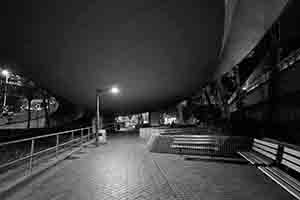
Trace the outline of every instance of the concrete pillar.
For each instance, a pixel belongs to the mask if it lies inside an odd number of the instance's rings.
[[[150,122],[151,126],[159,126],[160,114],[160,112],[153,112],[149,113],[150,115]]]
[[[184,124],[184,120],[183,113],[184,107],[185,107],[187,102],[185,101],[183,101],[176,106],[177,110],[177,114],[178,118],[177,120],[179,124]]]

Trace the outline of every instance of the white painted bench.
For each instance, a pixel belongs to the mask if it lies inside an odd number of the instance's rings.
[[[247,160],[252,164],[257,165],[269,165],[274,164],[275,160],[276,161],[279,148],[279,145],[275,143],[268,141],[258,139],[254,139],[252,145],[252,147],[250,151],[238,152],[238,154],[245,158]]]
[[[268,166],[266,167],[260,166],[259,169],[265,174],[281,186],[296,198],[300,200],[300,182],[296,179],[277,167],[273,166]],[[300,149],[284,146],[282,156],[282,158],[280,162],[281,166],[283,166],[288,169],[291,169],[298,173],[300,173]]]

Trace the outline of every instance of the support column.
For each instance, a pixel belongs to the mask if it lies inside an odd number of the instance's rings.
[[[239,73],[239,69],[238,66],[236,66],[233,68],[233,72],[235,80],[236,86],[237,84],[236,93],[237,102],[236,104],[237,110],[241,110],[240,111],[243,115],[243,97],[244,97],[242,93],[243,92],[241,86]]]
[[[177,107],[178,117],[178,121],[181,125],[182,124],[184,123],[183,116],[183,109],[181,105],[179,105]]]
[[[223,115],[224,118],[227,119],[229,118],[228,104],[227,103],[224,96],[224,92],[225,94],[223,86],[220,79],[219,81],[218,79],[217,84],[217,92],[218,100],[219,100]]]
[[[277,86],[279,75],[279,71],[278,66],[277,66],[280,61],[281,57],[280,40],[280,24],[279,22],[275,24],[274,24],[272,28],[271,27],[270,40],[270,45],[271,63],[271,67],[272,67],[270,75],[269,94],[268,93],[269,101],[269,106],[267,115],[267,119],[270,123],[273,119],[273,116],[279,96],[278,95],[278,84]]]
[[[213,106],[211,102],[210,97],[206,88],[206,87],[203,89],[204,93],[205,96],[207,101],[210,108],[213,108]]]
[[[150,115],[150,122],[151,126],[158,126],[159,125],[160,113],[161,112],[151,112]]]

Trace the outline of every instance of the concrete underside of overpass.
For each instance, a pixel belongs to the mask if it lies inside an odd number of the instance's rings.
[[[95,93],[96,89],[118,84],[122,91],[119,98],[114,98],[107,95],[102,99],[105,103],[103,109],[108,113],[130,113],[154,110],[167,105],[174,104],[193,94],[207,82],[229,70],[249,53],[280,14],[288,1],[282,0],[263,1],[259,0],[247,1],[192,1],[188,2],[170,1],[133,1],[127,2],[115,0],[97,2],[93,1],[75,1],[71,4],[67,1],[56,1],[46,2],[31,0],[23,3],[11,1],[7,1],[5,6],[1,6],[2,15],[0,19],[2,30],[0,39],[1,44],[0,61],[17,63],[15,70],[27,76],[54,93],[67,99],[71,102],[93,111],[95,107]]]

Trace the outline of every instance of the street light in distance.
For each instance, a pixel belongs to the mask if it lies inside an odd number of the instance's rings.
[[[118,94],[120,91],[118,87],[115,86],[111,88],[110,91],[112,94]]]
[[[1,71],[3,72],[1,72],[3,76],[7,77],[9,75],[9,71],[5,69],[3,70]]]
[[[5,69],[1,71],[1,73],[4,77],[5,75],[5,86],[4,95],[3,106],[1,107],[5,108],[6,107],[6,103],[7,99],[6,101],[7,97],[7,86],[10,73],[8,70]]]
[[[100,89],[96,89],[96,142],[95,140],[97,147],[98,145],[98,134],[101,129],[101,131],[102,137],[105,143],[106,141],[106,133],[103,133],[102,127],[102,123],[100,123],[100,105],[101,99],[100,101],[101,96],[105,94],[106,93],[110,93],[114,95],[118,95],[116,94],[120,93],[120,89],[116,86],[112,86],[111,88]]]

